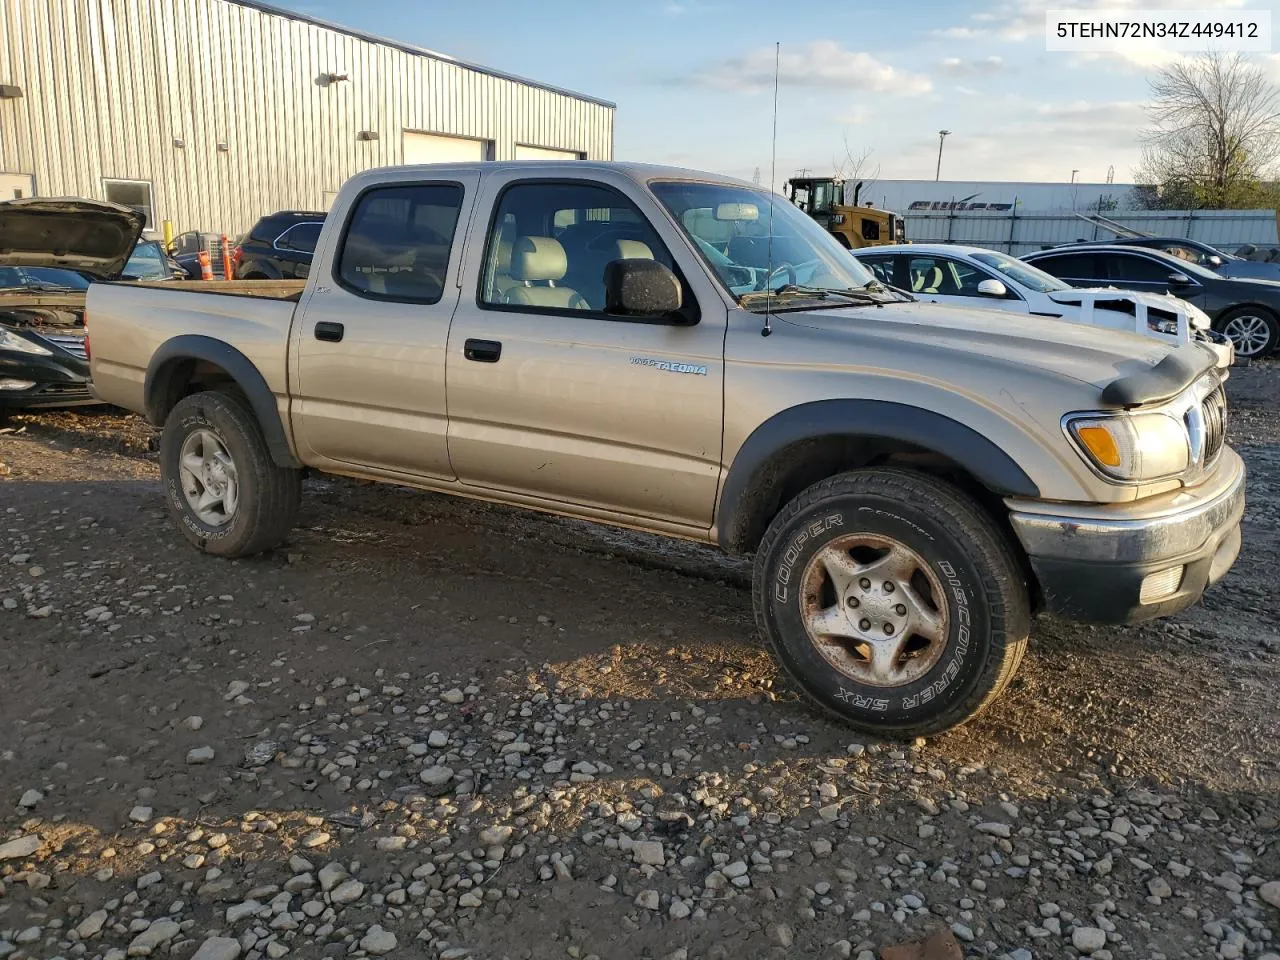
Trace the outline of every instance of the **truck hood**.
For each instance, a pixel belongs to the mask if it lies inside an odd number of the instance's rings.
[[[104,279],[114,278],[122,272],[144,228],[144,217],[129,207],[112,203],[78,198],[26,198],[0,202],[0,265],[73,269]]]
[[[1175,351],[1175,346],[1150,337],[1086,326],[1052,318],[1029,317],[996,310],[962,308],[926,303],[899,303],[875,307],[791,312],[781,315],[789,322],[845,335],[872,348],[891,346],[909,364],[912,350],[972,356],[995,366],[1012,366],[1052,374],[1103,389],[1118,378],[1147,372]],[[1211,351],[1192,343],[1177,352],[1205,350],[1205,363],[1213,359]]]

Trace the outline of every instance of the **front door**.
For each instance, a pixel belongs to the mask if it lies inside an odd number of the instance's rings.
[[[1018,313],[1027,313],[1029,308],[1025,301],[1005,285],[1008,295],[1002,298],[979,293],[978,286],[983,280],[998,280],[991,274],[967,262],[939,255],[912,255],[905,258],[909,288],[920,299],[929,302],[976,308],[998,309]]]
[[[680,326],[669,318],[622,318],[605,313],[604,268],[613,259],[655,259],[680,271],[649,217],[614,186],[581,180],[520,179],[516,174],[491,178],[497,209],[485,240],[485,259],[470,271],[450,332],[447,366],[450,458],[460,481],[473,486],[705,529],[711,525],[721,456],[723,359],[726,312],[722,301],[705,298],[700,315],[686,277],[686,311],[698,323]]]
[[[28,174],[0,173],[0,201],[28,198],[34,195],[34,179],[32,175]]]
[[[1139,254],[1125,251],[1099,253],[1098,259],[1106,273],[1110,284],[1118,288],[1160,294],[1170,294],[1201,307],[1205,306],[1204,287],[1189,276],[1187,284],[1176,286],[1170,283],[1170,277],[1177,272],[1187,276],[1176,265]]]
[[[296,324],[293,423],[299,444],[337,470],[345,465],[447,480],[453,479],[446,442],[445,353],[450,320],[458,299],[459,246],[479,181],[478,172],[429,180],[409,178],[372,187],[359,197],[332,250],[320,249],[321,262],[337,264],[332,274],[319,279]]]

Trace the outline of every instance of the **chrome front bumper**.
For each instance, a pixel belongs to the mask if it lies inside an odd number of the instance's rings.
[[[1225,576],[1241,549],[1240,527],[1245,505],[1245,469],[1242,459],[1229,447],[1224,447],[1218,466],[1210,478],[1198,487],[1129,504],[1101,506],[1051,504],[1035,501],[1006,501],[1014,530],[1036,573],[1045,609],[1073,619],[1101,622],[1126,622],[1168,615],[1196,602],[1208,586]]]

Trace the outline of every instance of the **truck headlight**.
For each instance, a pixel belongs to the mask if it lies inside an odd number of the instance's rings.
[[[1187,470],[1191,461],[1190,444],[1185,424],[1165,413],[1079,415],[1067,421],[1067,431],[1083,456],[1102,473],[1113,479],[1130,482],[1148,482],[1175,476]]]
[[[39,344],[18,335],[10,330],[0,327],[0,349],[10,350],[23,353],[46,356],[51,356],[52,352]]]

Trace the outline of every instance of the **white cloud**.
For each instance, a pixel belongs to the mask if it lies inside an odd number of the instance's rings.
[[[951,179],[1069,180],[1072,169],[1078,170],[1081,182],[1102,182],[1110,165],[1115,167],[1115,178],[1124,183],[1139,158],[1138,133],[1148,122],[1141,103],[1134,101],[1097,102],[1081,100],[1038,104],[1015,98],[988,113],[999,121],[987,121],[979,129],[967,129],[959,122],[950,125],[954,132],[947,138],[943,163],[943,175]],[[932,176],[937,154],[937,137],[927,137],[906,146],[895,156],[892,177]]]
[[[983,28],[977,28],[962,26],[953,26],[948,28],[932,30],[930,35],[945,39],[957,39],[962,40],[983,38],[989,36],[989,31]]]
[[[870,108],[864,105],[858,104],[843,113],[836,116],[835,119],[838,123],[849,125],[859,125],[864,124],[872,119],[872,112]]]
[[[847,50],[834,41],[821,40],[783,50],[778,67],[780,83],[784,85],[879,92],[910,96],[928,93],[933,87],[928,76],[898,69],[865,52]],[[772,89],[775,69],[775,49],[762,47],[741,57],[728,59],[695,75],[694,80],[713,88],[734,92],[758,92]]]
[[[956,57],[948,57],[942,60],[939,66],[941,71],[952,76],[962,77],[990,76],[1003,72],[1006,68],[1005,60],[998,56],[990,56],[982,58],[966,59]]]

